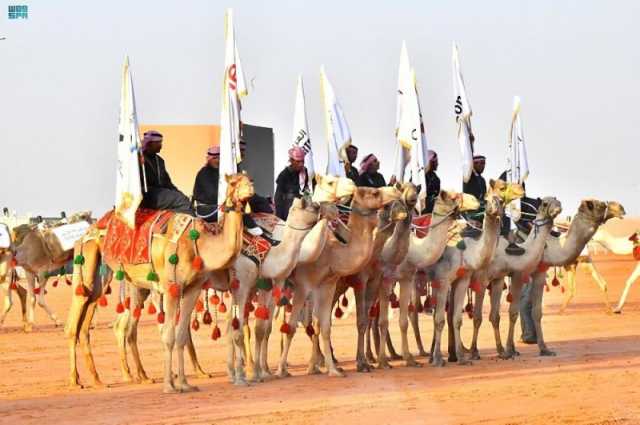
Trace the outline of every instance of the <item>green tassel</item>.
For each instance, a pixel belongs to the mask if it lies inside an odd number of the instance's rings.
[[[124,280],[125,276],[125,272],[122,270],[118,270],[115,274],[115,279],[119,281],[120,281]]]
[[[273,286],[270,280],[269,279],[259,278],[256,283],[256,286],[258,289],[267,291],[271,290]]]
[[[466,249],[466,245],[463,239],[462,239],[456,244],[456,248],[463,251],[464,250]]]
[[[83,255],[81,254],[79,254],[75,256],[73,263],[76,265],[83,265],[85,261],[85,259]]]
[[[101,264],[99,269],[99,273],[102,277],[106,276],[108,272],[108,268],[105,264]]]
[[[199,231],[195,229],[191,229],[189,232],[189,238],[194,241],[198,239],[200,237],[200,233]]]
[[[157,273],[155,271],[151,270],[148,274],[147,277],[147,281],[155,282],[159,282],[159,277]]]
[[[178,263],[179,259],[177,255],[175,253],[170,256],[169,256],[168,260],[170,264],[175,265]]]
[[[66,271],[65,267],[61,267],[59,271],[59,275],[62,276],[66,275]]]

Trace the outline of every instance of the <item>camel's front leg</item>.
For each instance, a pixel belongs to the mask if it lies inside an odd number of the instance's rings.
[[[173,298],[167,291],[162,296],[163,302],[163,311],[165,314],[165,320],[161,327],[161,338],[163,345],[164,356],[163,389],[163,393],[175,393],[181,391],[179,386],[174,385],[174,381],[172,368],[173,354],[173,349],[176,343],[176,316],[179,299]]]
[[[445,316],[446,312],[445,310],[450,288],[445,282],[441,282],[441,286],[434,290],[434,296],[436,297],[437,301],[434,314],[434,339],[431,365],[438,367],[441,367],[445,365],[441,350],[441,339],[446,320]],[[449,308],[453,308],[453,306],[449,306]]]
[[[175,339],[178,364],[178,369],[177,380],[175,383],[175,388],[182,392],[198,391],[198,388],[189,384],[186,379],[184,359],[184,349],[190,338],[190,325],[192,313],[197,299],[201,291],[201,284],[196,283],[191,286],[187,286],[183,288],[183,295],[181,301],[177,300],[176,304],[180,304],[180,312]],[[170,320],[175,324],[175,314],[169,316]]]
[[[419,326],[419,321],[418,306],[421,302],[420,295],[416,289],[414,293],[413,303],[414,307],[414,310],[409,312],[409,317],[410,321],[416,341],[416,343],[418,350],[418,355],[422,357],[427,357],[428,353],[424,349],[423,343],[421,337]]]
[[[127,342],[131,350],[131,353],[136,367],[137,375],[136,380],[141,383],[153,383],[154,381],[148,377],[141,362],[141,358],[137,341],[137,333],[140,317],[135,318],[135,314],[130,316],[127,334]],[[142,310],[145,301],[149,295],[150,291],[140,288],[132,288],[132,298],[131,305],[136,306]]]
[[[5,281],[0,280],[0,296],[3,300],[3,306],[2,311],[0,314],[0,326],[2,326],[6,317],[7,313],[9,312],[11,308],[13,303],[11,289],[9,279],[3,280]]]
[[[32,332],[35,321],[35,311],[36,299],[34,289],[35,289],[36,277],[32,272],[26,272],[27,280],[27,321],[24,327],[24,332]]]
[[[389,313],[389,298],[393,286],[383,281],[379,286],[378,296],[379,310],[376,318],[378,326],[378,329],[372,329],[374,336],[374,344],[376,344],[378,359],[378,369],[387,369],[391,368],[386,352],[387,348],[386,342],[389,337]],[[378,337],[376,342],[375,334],[378,333]]]
[[[406,366],[415,367],[421,367],[422,365],[415,360],[409,349],[408,340],[408,326],[409,322],[408,317],[409,311],[408,313],[409,304],[412,299],[415,286],[413,279],[404,279],[400,281],[399,301],[400,305],[399,324],[401,333],[402,349],[402,356],[406,363]]]
[[[559,310],[560,314],[564,313],[570,302],[576,294],[576,275],[578,263],[574,263],[565,267],[567,275],[567,295],[561,306]]]
[[[354,291],[355,295],[357,327],[357,352],[356,356],[357,370],[359,372],[370,372],[372,367],[368,362],[365,356],[365,339],[369,322],[369,310],[375,299],[374,288],[369,288],[369,281],[364,287]]]
[[[125,382],[133,382],[133,378],[130,372],[127,357],[127,335],[129,326],[129,322],[131,314],[127,308],[124,312],[117,315],[113,323],[113,329],[116,339],[120,360],[121,373]]]
[[[629,292],[632,286],[639,277],[640,279],[640,261],[638,261],[636,267],[625,283],[625,287],[622,294],[618,304],[616,308],[615,308],[613,313],[620,314],[625,303]]]
[[[97,372],[94,359],[92,353],[90,342],[90,328],[97,306],[96,299],[89,302],[86,308],[86,312],[81,326],[79,338],[80,344],[84,354],[86,366],[92,376],[94,381],[94,385],[99,387],[104,385],[101,381]]]
[[[510,290],[512,298],[509,308],[509,328],[507,342],[506,352],[503,358],[513,358],[521,354],[515,349],[515,328],[519,315],[521,296],[522,285],[523,285],[521,273],[514,273],[511,279],[511,283]]]
[[[290,376],[288,369],[288,355],[292,340],[296,332],[298,318],[305,304],[306,299],[310,291],[305,280],[297,279],[294,287],[293,298],[292,311],[289,317],[288,323],[290,332],[286,334],[277,372],[277,376],[282,378]]]
[[[605,310],[609,315],[612,311],[610,301],[608,295],[608,285],[606,281],[602,275],[601,275],[597,269],[596,264],[592,261],[584,265],[590,270],[592,277],[597,284],[604,295],[605,301],[604,299],[605,305]]]
[[[244,311],[249,298],[249,294],[252,289],[256,276],[254,275],[249,276],[242,274],[238,271],[236,276],[240,282],[239,287],[233,293],[232,307],[231,310],[236,310],[236,316],[232,319],[231,326],[234,321],[237,327],[232,326],[228,327],[228,343],[234,347],[235,369],[234,375],[235,379],[234,384],[246,386],[247,385],[245,368],[247,347],[245,344],[245,331],[249,330],[245,325],[245,316]]]
[[[483,303],[486,291],[486,289],[483,285],[480,292],[476,293],[474,309],[473,316],[473,335],[471,347],[471,360],[480,360],[480,357],[478,347],[478,342],[479,330],[481,326],[483,319]]]
[[[460,333],[463,317],[464,302],[466,294],[470,281],[470,277],[466,276],[456,282],[453,287],[453,302],[450,306],[450,310],[453,310],[452,320],[456,355],[458,364],[461,365],[467,365],[471,364],[471,361],[466,359]]]
[[[58,319],[55,313],[48,305],[45,298],[46,288],[48,281],[44,272],[38,275],[39,292],[36,296],[37,304],[43,309],[44,309],[48,316],[54,323],[56,327],[61,326],[62,322]]]
[[[493,280],[490,284],[491,288],[490,296],[491,304],[489,319],[493,327],[496,346],[497,351],[499,356],[503,356],[504,350],[501,340],[500,329],[500,305],[504,282],[502,278]]]
[[[542,327],[541,328],[542,308],[542,302],[544,291],[545,275],[541,273],[541,276],[536,276],[531,284],[535,285],[531,288],[532,314],[536,332],[537,341],[541,356],[555,356],[556,353],[548,349],[544,341]]]
[[[257,382],[261,382],[266,378],[270,377],[271,373],[268,367],[267,358],[268,338],[275,308],[271,291],[258,291],[258,304],[267,308],[268,314],[268,318],[264,320],[256,317],[254,328],[254,360],[252,381]]]
[[[319,324],[320,334],[322,338],[323,348],[325,355],[325,365],[328,371],[329,376],[335,376],[344,377],[345,374],[337,368],[335,363],[331,354],[331,319],[332,303],[335,291],[336,283],[336,279],[332,279],[328,282],[324,282],[319,285],[314,292],[314,301],[318,307],[314,309],[316,311]]]

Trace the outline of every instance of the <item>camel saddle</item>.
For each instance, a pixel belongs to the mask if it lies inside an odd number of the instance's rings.
[[[137,209],[135,220],[135,228],[132,229],[114,213],[114,209],[108,212],[97,222],[97,229],[106,229],[103,246],[103,255],[108,262],[132,264],[142,264],[151,262],[150,250],[153,234],[162,234],[166,232],[169,219],[176,213],[172,211],[144,209]]]
[[[427,236],[429,232],[432,218],[431,214],[420,215],[412,218],[412,230],[417,238],[421,239]],[[465,222],[461,220],[457,220],[449,227],[448,231],[447,246],[455,246],[462,238],[459,234],[466,225]]]
[[[242,254],[251,260],[259,267],[270,250],[272,246],[270,242],[260,236],[252,235],[245,231],[243,234],[243,245],[241,251]],[[251,216],[259,227],[270,234],[273,240],[280,242],[282,239],[282,233],[285,226],[285,222],[273,214],[265,213],[253,213]]]

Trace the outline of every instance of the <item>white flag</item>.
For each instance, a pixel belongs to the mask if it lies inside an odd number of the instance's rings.
[[[507,170],[509,182],[518,183],[522,184],[528,176],[529,172],[529,168],[527,154],[520,115],[520,109],[521,105],[519,96],[515,96],[514,101],[511,126],[510,131],[508,155],[508,166]]]
[[[420,136],[419,140],[415,142],[412,148],[411,160],[410,164],[412,182],[416,185],[421,185],[421,189],[418,195],[418,205],[417,203],[418,212],[421,212],[426,206],[426,190],[425,173],[429,171],[430,165],[427,159],[428,146],[419,97],[417,83],[415,80],[415,71],[413,72],[416,97],[416,102],[418,110],[420,129]]]
[[[405,170],[410,161],[413,138],[418,136],[415,130],[419,131],[419,127],[416,127],[418,113],[415,98],[415,88],[407,50],[405,41],[402,42],[401,52],[399,66],[397,93],[396,128],[396,134],[397,144],[395,150],[394,173],[398,182],[405,182],[404,178]]]
[[[304,90],[302,76],[299,76],[298,81],[294,114],[293,141],[293,146],[297,146],[301,148],[305,151],[305,167],[307,168],[308,176],[310,180],[314,178],[315,172],[312,149],[308,127],[308,122],[306,112],[306,108]]]
[[[117,170],[115,205],[115,213],[131,228],[135,228],[135,214],[142,199],[141,168],[141,145],[137,117],[134,92],[128,57],[125,58],[122,70],[119,127],[119,136],[117,152],[118,165]]]
[[[345,176],[344,164],[346,160],[346,149],[351,143],[351,134],[345,117],[342,109],[336,97],[332,86],[325,74],[324,67],[321,67],[321,95],[322,95],[328,146],[328,158],[326,174],[343,177]]]
[[[458,129],[456,133],[462,156],[462,163],[463,179],[466,183],[471,176],[473,168],[473,147],[470,139],[472,134],[471,121],[472,112],[460,68],[457,45],[453,43],[453,69],[454,91],[455,102],[454,107],[455,117]]]
[[[240,59],[235,41],[235,32],[233,23],[232,10],[228,8],[225,18],[225,65],[223,81],[220,133],[220,156],[219,201],[223,200],[226,194],[227,183],[225,178],[225,174],[233,174],[237,172],[237,164],[241,161],[240,152],[241,126],[241,103],[240,98],[248,94]],[[218,214],[220,219],[222,214]]]

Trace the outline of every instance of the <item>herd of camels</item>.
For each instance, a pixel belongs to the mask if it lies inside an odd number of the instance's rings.
[[[12,305],[12,292],[19,295],[25,331],[32,331],[36,302],[57,326],[62,324],[46,302],[46,287],[49,275],[60,273],[53,285],[66,281],[73,289],[65,328],[70,354],[70,385],[80,386],[75,353],[79,344],[95,385],[102,385],[91,352],[90,333],[96,308],[106,306],[108,293],[117,297],[117,317],[114,324],[124,381],[150,382],[137,347],[137,327],[143,310],[156,315],[164,354],[163,390],[169,393],[197,390],[187,382],[184,357],[185,347],[195,371],[203,375],[190,334],[202,323],[213,327],[212,338],[219,339],[218,314],[225,318],[228,349],[227,372],[232,383],[246,386],[248,378],[260,382],[272,375],[267,358],[268,342],[274,321],[284,337],[275,375],[288,377],[288,353],[297,329],[304,329],[312,343],[307,373],[319,373],[324,367],[330,376],[344,376],[331,349],[331,317],[340,317],[348,302],[344,293],[351,287],[354,291],[357,329],[357,371],[390,367],[389,360],[397,356],[389,337],[389,307],[399,308],[401,339],[400,355],[408,367],[419,365],[408,347],[408,329],[411,322],[420,355],[428,355],[433,366],[445,365],[441,347],[442,332],[449,316],[448,361],[466,364],[479,357],[477,341],[484,296],[489,291],[491,306],[489,320],[493,328],[498,356],[509,359],[517,354],[514,337],[522,285],[532,285],[533,315],[540,355],[554,355],[545,343],[541,326],[543,294],[550,268],[563,267],[568,273],[569,293],[563,309],[575,292],[575,268],[582,263],[591,268],[594,278],[606,295],[606,284],[583,249],[593,239],[616,254],[637,253],[640,234],[624,240],[598,230],[608,219],[624,217],[624,209],[620,203],[583,199],[565,234],[557,237],[550,232],[563,207],[554,197],[542,198],[531,231],[523,243],[523,256],[506,255],[507,240],[499,234],[504,206],[524,195],[521,185],[490,180],[480,238],[459,237],[461,213],[478,209],[480,203],[472,196],[447,190],[440,193],[422,234],[417,235],[414,212],[420,190],[410,182],[381,188],[356,187],[350,179],[319,175],[313,195],[294,200],[286,223],[262,216],[278,242],[259,258],[243,255],[243,212],[254,191],[250,178],[243,173],[227,177],[228,187],[223,205],[224,219],[216,227],[184,214],[175,213],[149,237],[150,263],[127,264],[105,253],[106,228],[94,222],[72,250],[63,250],[47,227],[20,224],[11,227],[12,247],[0,251],[0,290],[4,303],[0,316],[0,325]],[[433,338],[430,353],[424,351],[418,327],[418,313],[426,308],[433,311]],[[473,320],[473,339],[467,349],[459,334],[465,310]],[[503,346],[500,328],[500,304],[505,299],[510,302],[508,335]],[[640,274],[640,261],[629,279],[615,312],[620,312],[632,284]],[[64,222],[91,221],[89,213],[71,216]],[[26,288],[19,284],[16,272],[20,267],[26,274]],[[73,276],[69,280],[64,268],[73,258]],[[135,377],[128,366],[128,350],[135,361]],[[255,317],[253,333],[248,330],[251,313]],[[173,355],[177,356],[177,371],[173,371]],[[474,292],[475,303],[465,301]],[[339,220],[348,211],[346,224]]]

